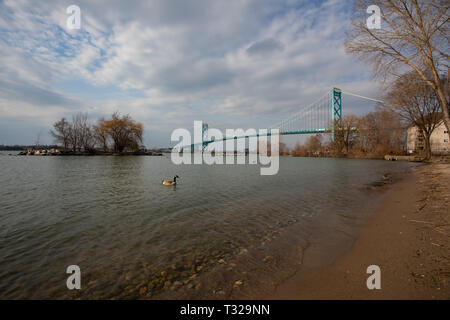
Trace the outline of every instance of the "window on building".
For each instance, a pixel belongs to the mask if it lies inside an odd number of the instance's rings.
[[[444,130],[444,134],[448,134],[448,130]]]
[[[444,139],[444,143],[448,143],[450,141],[448,139]]]

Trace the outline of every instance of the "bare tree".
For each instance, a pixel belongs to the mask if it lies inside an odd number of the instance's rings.
[[[86,113],[79,112],[72,117],[72,122],[69,126],[69,140],[73,151],[80,151],[82,148],[86,151],[92,151],[95,145],[95,143],[93,131],[88,119],[88,114]]]
[[[79,132],[79,138],[81,147],[86,151],[91,151],[94,149],[95,143],[94,135],[92,127],[88,119],[88,114],[86,113],[79,113],[77,116],[78,120]]]
[[[314,154],[321,151],[322,147],[322,137],[320,134],[316,134],[309,137],[305,143],[305,147],[307,150],[307,151],[312,153],[313,154]]]
[[[37,135],[35,143],[35,149],[38,150],[40,146],[40,139],[42,131],[40,130]]]
[[[386,96],[386,100],[392,104],[391,108],[397,111],[404,120],[408,123],[417,126],[424,139],[425,145],[425,159],[431,159],[431,149],[430,138],[432,133],[442,119],[442,113],[439,112],[440,108],[439,99],[435,91],[430,87],[414,72],[410,72],[398,78],[391,89]]]
[[[358,135],[359,139],[358,143],[360,152],[370,156],[381,157],[387,154],[402,154],[405,150],[405,125],[397,111],[389,108],[378,108],[377,110],[362,117],[358,125]]]
[[[62,119],[54,123],[54,126],[53,124],[54,129],[50,130],[50,134],[54,137],[55,141],[55,143],[61,143],[64,148],[66,149],[69,147],[70,141],[71,126],[69,122],[63,117]]]
[[[285,143],[281,142],[279,142],[279,155],[285,155],[289,154],[289,149],[286,145]]]
[[[72,122],[70,125],[69,130],[70,144],[71,146],[73,151],[79,151],[81,147],[80,144],[80,135],[79,114],[77,114],[72,116]]]
[[[335,132],[335,138],[332,144],[333,150],[334,148],[337,152],[341,152],[344,150],[348,154],[350,150],[356,142],[358,138],[357,132],[358,124],[360,120],[357,116],[353,115],[344,115],[340,121],[336,120],[334,124]]]
[[[109,138],[108,133],[108,129],[106,125],[106,121],[104,118],[100,118],[97,123],[97,124],[93,126],[93,130],[94,138],[95,139],[97,144],[101,147],[104,152],[108,151],[108,144]]]
[[[450,116],[448,96],[448,82],[441,81],[445,74],[449,72],[449,50],[450,46],[449,27],[450,1],[446,0],[356,0],[355,5],[355,14],[352,21],[353,29],[347,36],[346,46],[347,52],[355,54],[374,65],[376,75],[381,76],[385,79],[400,72],[413,70],[423,81],[427,85],[435,91],[443,114],[444,122],[450,133]],[[366,11],[369,5],[377,5],[381,10],[382,14],[381,29],[370,29],[366,23],[367,15]]]
[[[293,149],[291,153],[293,156],[300,157],[306,156],[307,152],[305,147],[303,146],[297,141],[294,149]]]

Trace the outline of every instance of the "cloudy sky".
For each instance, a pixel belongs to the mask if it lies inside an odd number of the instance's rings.
[[[112,0],[55,1],[0,0],[0,144],[33,144],[39,134],[41,143],[52,143],[48,132],[53,122],[64,116],[69,118],[78,111],[88,112],[92,120],[119,111],[143,122],[145,130],[145,146],[169,146],[171,132],[177,128],[192,128],[194,120],[202,120],[217,128],[265,128],[296,112],[301,106],[311,103],[335,86],[366,96],[377,96],[377,85],[371,78],[371,68],[345,53],[344,46],[345,32],[349,27],[352,10],[351,1],[341,0],[315,1],[289,0],[176,0],[121,1]],[[67,29],[67,6],[77,4],[81,10],[81,30]],[[344,101],[344,113],[360,113],[374,106],[349,99]]]

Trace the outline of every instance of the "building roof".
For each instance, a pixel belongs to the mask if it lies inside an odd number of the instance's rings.
[[[424,121],[427,122],[428,122],[429,118],[433,116],[436,116],[438,120],[437,125],[440,125],[443,120],[443,114],[442,112],[438,112],[438,113],[429,114],[424,117]],[[407,127],[409,128],[417,126],[416,123],[412,123]],[[420,120],[416,121],[419,122]]]

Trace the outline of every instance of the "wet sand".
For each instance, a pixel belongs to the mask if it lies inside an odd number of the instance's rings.
[[[418,167],[404,179],[390,187],[386,195],[367,220],[353,246],[347,253],[337,259],[333,264],[325,266],[315,266],[306,251],[304,262],[296,274],[279,285],[274,293],[264,298],[271,299],[450,299],[450,293],[450,183],[450,163],[434,163]],[[366,284],[367,278],[371,275],[366,273],[369,265],[378,265],[381,270],[381,290],[369,290]]]

